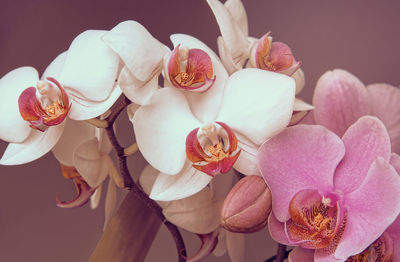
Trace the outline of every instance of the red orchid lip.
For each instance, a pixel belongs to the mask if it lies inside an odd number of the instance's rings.
[[[55,79],[51,77],[47,77],[46,80],[52,83],[60,90],[59,100],[57,100],[43,108],[42,102],[36,97],[37,89],[34,87],[29,87],[23,91],[19,97],[18,101],[19,109],[21,115],[23,119],[29,122],[31,127],[40,131],[45,131],[48,126],[52,126],[57,125],[63,122],[69,111],[71,107],[69,100],[68,95],[65,90],[59,82]]]
[[[221,122],[214,122],[217,124],[227,133],[227,139],[223,139],[218,133],[219,140],[216,144],[208,146],[206,150],[207,154],[198,140],[198,135],[200,128],[196,128],[190,132],[186,139],[186,153],[187,157],[193,164],[192,166],[196,169],[205,173],[208,175],[213,176],[220,173],[225,173],[229,171],[237,160],[241,151],[237,146],[237,138],[229,126]]]
[[[200,49],[181,49],[179,44],[171,53],[167,66],[169,79],[173,86],[190,91],[201,92],[205,92],[211,88],[215,81],[216,76],[213,77],[213,70],[211,58],[207,53]]]

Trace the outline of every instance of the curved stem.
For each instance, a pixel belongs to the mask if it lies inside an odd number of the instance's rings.
[[[289,257],[288,256],[291,250],[286,250],[286,246],[281,244],[278,244],[278,246],[277,255],[273,256],[263,262],[281,262],[285,259]]]
[[[150,199],[146,193],[134,182],[128,169],[126,157],[134,153],[138,150],[136,143],[125,149],[120,145],[118,141],[113,128],[113,124],[120,114],[131,102],[124,96],[120,103],[114,105],[109,116],[104,120],[107,122],[108,126],[105,128],[110,141],[117,154],[118,160],[118,164],[119,168],[123,181],[124,186],[130,190],[131,192],[135,194],[136,198],[146,204],[147,207],[154,212],[165,225],[168,229],[172,235],[176,244],[177,249],[178,253],[179,262],[184,262],[186,255],[186,249],[184,244],[183,239],[177,227],[173,224],[166,220],[165,216],[163,215],[161,207],[154,201]]]

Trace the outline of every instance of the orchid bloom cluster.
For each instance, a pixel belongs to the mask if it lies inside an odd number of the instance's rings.
[[[171,35],[172,49],[155,39],[144,26],[134,21],[124,21],[110,30],[87,30],[73,40],[68,50],[56,57],[41,76],[34,67],[20,67],[3,76],[0,81],[1,97],[0,138],[9,144],[0,161],[4,165],[18,165],[33,161],[51,151],[60,164],[62,175],[74,182],[78,194],[74,200],[63,202],[57,197],[57,206],[64,208],[80,207],[90,201],[92,208],[98,207],[104,180],[109,176],[106,201],[106,225],[115,207],[117,188],[129,187],[124,176],[119,173],[110,154],[114,147],[119,157],[125,157],[139,150],[149,165],[142,172],[137,182],[149,198],[157,202],[168,221],[199,236],[203,244],[195,256],[185,257],[186,261],[199,261],[212,253],[217,256],[228,253],[232,261],[244,261],[244,234],[258,231],[267,226],[273,239],[284,245],[294,246],[289,255],[289,261],[400,261],[400,89],[386,84],[365,85],[352,74],[340,69],[327,72],[318,80],[311,105],[296,97],[305,85],[304,73],[288,45],[273,40],[271,31],[258,38],[249,37],[246,13],[241,0],[228,0],[224,4],[217,0],[207,0],[222,34],[217,39],[219,56],[200,40],[185,34]],[[123,150],[115,140],[115,105],[121,100],[128,101],[125,108],[133,126],[136,144]]]

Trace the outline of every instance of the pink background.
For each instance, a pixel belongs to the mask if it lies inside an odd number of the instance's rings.
[[[271,30],[275,41],[285,42],[291,47],[295,57],[303,63],[302,67],[306,75],[306,88],[301,95],[311,102],[312,91],[319,76],[329,69],[342,68],[350,71],[366,83],[386,82],[397,86],[400,81],[398,70],[400,66],[398,50],[400,43],[400,17],[398,13],[400,5],[398,1],[347,0],[327,1],[316,0],[298,1],[243,0],[249,19],[250,36],[259,37]],[[110,29],[120,22],[131,19],[140,22],[160,41],[170,46],[169,35],[175,33],[186,33],[195,36],[216,50],[216,41],[219,31],[215,20],[205,1],[199,0],[146,0],[116,0],[112,1],[78,0],[65,1],[55,0],[2,0],[0,4],[0,77],[19,66],[35,66],[41,73],[58,54],[67,49],[71,41],[81,32],[88,29]],[[87,206],[72,210],[66,210],[55,207],[56,192],[63,200],[72,197],[74,193],[73,185],[62,177],[57,162],[50,153],[40,159],[26,165],[11,167],[0,166],[0,261],[62,262],[87,261],[101,235],[104,218],[104,204],[94,211]],[[246,261],[262,261],[274,253],[275,245],[267,244],[267,232],[248,235]],[[175,248],[166,230],[162,229],[150,251],[146,261],[176,261]],[[125,146],[133,142],[133,132],[125,117],[120,123],[122,127],[119,135]],[[135,157],[129,160],[132,173],[139,174],[144,164],[142,157]],[[186,233],[188,251],[192,253],[200,243]],[[210,258],[204,261],[229,261],[226,256],[220,259]],[[1,152],[5,149],[6,143],[0,142]]]

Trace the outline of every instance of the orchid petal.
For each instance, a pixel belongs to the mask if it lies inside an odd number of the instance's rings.
[[[242,31],[246,37],[248,34],[248,24],[247,15],[245,9],[241,0],[229,0],[224,3],[224,5],[235,20],[237,24]]]
[[[152,165],[147,165],[143,170],[139,177],[139,183],[143,190],[147,195],[150,195],[153,185],[159,174],[159,171],[151,166]],[[171,202],[160,201],[156,201],[163,209],[167,207]]]
[[[5,165],[17,165],[27,163],[37,159],[41,157],[51,150],[58,141],[62,134],[64,129],[65,122],[58,125],[50,127],[44,132],[32,130],[30,135],[21,143],[10,143],[6,149],[1,159],[0,160],[0,164]]]
[[[105,203],[105,220],[103,229],[104,231],[109,222],[112,217],[112,216],[115,211],[117,203],[117,189],[112,179],[109,179],[108,187],[107,192]]]
[[[369,114],[370,109],[368,93],[361,81],[353,75],[343,70],[337,69],[333,71],[329,71],[322,75],[318,81],[314,92],[313,101],[313,105],[315,106],[314,115],[316,123],[323,125],[340,136],[342,136],[349,126],[353,124],[356,120],[362,116]]]
[[[212,10],[214,14],[218,24],[222,36],[226,45],[230,51],[231,56],[234,60],[243,57],[243,54],[246,53],[249,45],[247,38],[247,34],[244,33],[241,28],[236,22],[227,8],[218,0],[206,0]]]
[[[65,202],[60,201],[56,195],[56,198],[57,206],[61,208],[73,208],[80,207],[87,203],[93,194],[95,190],[95,189],[91,188],[86,182],[78,178],[77,178],[73,180],[75,184],[77,192],[77,195],[73,200]]]
[[[227,248],[229,256],[232,262],[244,262],[245,260],[245,235],[240,233],[233,233],[228,231],[226,232],[227,236]]]
[[[71,109],[69,114],[69,118],[76,120],[85,120],[93,118],[98,116],[106,112],[117,100],[120,96],[122,92],[119,86],[115,84],[109,96],[103,101],[89,101],[76,96],[70,94],[70,98],[72,103]]]
[[[219,229],[207,234],[198,234],[199,237],[202,243],[200,248],[195,255],[189,258],[186,258],[186,262],[192,262],[199,261],[211,254],[215,248],[218,242],[218,235],[220,230]]]
[[[295,194],[300,191],[306,189],[318,189],[322,192],[330,192],[333,188],[333,177],[336,167],[343,157],[345,152],[344,146],[340,138],[322,126],[301,125],[297,125],[288,128],[276,136],[265,142],[260,148],[258,154],[259,167],[272,193],[272,199],[273,211],[276,217],[279,221],[284,222],[290,218],[289,211],[289,204]]]
[[[398,216],[396,220],[388,227],[386,231],[390,236],[393,242],[393,262],[399,262],[400,260],[400,216]]]
[[[300,93],[303,89],[305,84],[305,76],[303,70],[301,68],[297,69],[291,76],[295,81],[296,83],[296,94]]]
[[[338,259],[333,256],[335,255],[331,253],[326,251],[325,249],[316,249],[314,253],[314,262],[343,262],[346,260],[344,259]]]
[[[258,145],[279,132],[286,127],[290,120],[292,113],[294,98],[295,84],[293,79],[284,75],[258,69],[249,68],[238,71],[231,76],[226,84],[225,91],[218,120],[225,123],[233,129],[248,138],[254,143]]]
[[[313,261],[314,259],[314,250],[301,248],[300,247],[296,247],[289,253],[288,260],[290,262],[306,262]]]
[[[205,234],[210,232],[219,227],[220,216],[219,215],[222,204],[222,200],[216,200],[212,199],[212,194],[207,186],[199,192],[189,197],[171,202],[167,207],[163,209],[163,213],[167,220],[180,227],[191,232],[199,234]]]
[[[97,102],[103,101],[107,99],[113,89],[114,83],[117,77],[117,73],[119,65],[119,56],[103,42],[100,38],[108,31],[98,30],[88,30],[77,36],[73,41],[68,51],[63,70],[60,77],[60,81],[72,95],[82,100]]]
[[[93,194],[90,198],[90,205],[92,210],[96,209],[99,205],[101,197],[102,191],[102,185],[98,185],[100,186],[96,188]]]
[[[352,193],[345,195],[343,207],[347,209],[347,220],[343,234],[335,252],[335,257],[343,259],[361,252],[384,232],[385,229],[393,222],[400,212],[400,177],[391,165],[380,156],[371,166],[366,177],[360,187]]]
[[[55,146],[53,147],[52,151],[56,159],[62,164],[66,166],[73,166],[73,154],[76,149],[81,143],[94,137],[96,128],[93,126],[84,122],[67,119],[66,122],[64,131],[62,135]]]
[[[395,168],[396,172],[400,175],[400,156],[398,154],[394,153],[392,153],[391,156],[390,160],[390,164]]]
[[[43,74],[42,75],[41,79],[44,80],[48,77],[52,77],[56,79],[58,79],[62,72],[65,62],[67,55],[67,51],[64,51],[64,52],[58,55],[50,64],[45,70]]]
[[[120,23],[102,37],[103,41],[119,55],[129,70],[137,80],[145,82],[154,77],[156,71],[160,72],[163,57],[170,49],[161,43],[150,34],[142,25],[135,21],[125,21]]]
[[[192,114],[184,96],[179,90],[172,88],[163,88],[156,92],[152,97],[150,103],[139,108],[136,112],[132,121],[138,146],[145,159],[155,168],[166,174],[176,174],[181,171],[186,160],[185,145],[186,137],[192,129],[200,125],[196,118]]]
[[[369,94],[372,107],[372,115],[376,116],[383,122],[387,129],[391,140],[392,148],[392,152],[400,153],[400,93],[400,89],[386,84],[375,84],[367,86],[367,89]]]
[[[293,111],[307,111],[315,109],[313,108],[315,107],[307,103],[300,99],[296,98],[295,99],[293,107]]]
[[[215,81],[209,90],[203,93],[195,92],[183,92],[189,101],[189,105],[194,115],[202,122],[206,123],[215,120],[219,110],[219,108],[223,94],[224,86],[228,75],[224,67],[216,54],[212,50],[199,40],[191,36],[183,34],[175,34],[170,37],[175,47],[180,44],[190,49],[198,48],[202,50],[210,56],[212,63]]]
[[[0,103],[0,112],[4,112],[0,116],[0,139],[13,143],[19,143],[23,141],[28,137],[32,130],[29,126],[29,122],[25,121],[20,115],[18,99],[21,93],[29,87],[36,86],[38,79],[39,81],[38,72],[32,67],[21,67],[11,71],[1,78],[0,81],[1,98]],[[10,132],[10,127],[12,128],[12,132]]]
[[[127,111],[128,117],[132,122],[133,117],[137,110],[140,106],[140,105],[133,103],[132,103],[127,107]]]
[[[272,238],[277,242],[286,245],[293,245],[293,243],[289,240],[285,230],[285,223],[280,222],[275,216],[272,211],[268,218],[268,229]]]
[[[371,164],[374,162],[377,157],[381,157],[387,161],[389,161],[391,152],[390,149],[390,140],[385,127],[382,122],[375,117],[368,116],[364,116],[351,126],[348,129],[342,138],[344,144],[346,149],[346,153],[343,159],[337,168],[334,179],[335,189],[345,193],[351,192],[358,188],[363,181]]]
[[[73,157],[73,164],[80,174],[90,186],[94,188],[100,185],[104,181],[107,176],[109,168],[108,167],[108,162],[105,158],[106,156],[101,155],[98,149],[98,140],[95,138],[91,138],[93,139],[88,140],[81,144],[75,149]]]
[[[227,233],[227,231],[223,229],[221,229],[220,233],[218,236],[218,241],[217,245],[214,250],[213,253],[213,255],[218,257],[222,256],[226,253],[227,249],[226,241],[227,241],[226,237]]]
[[[257,156],[257,152],[259,147],[252,142],[250,140],[238,133],[237,132],[238,142],[238,147],[241,149],[240,154],[237,160],[234,165],[234,169],[241,173],[245,175],[261,175],[260,172],[258,168]]]
[[[218,50],[221,61],[223,64],[229,75],[230,75],[239,70],[242,69],[245,60],[241,61],[233,61],[233,59],[229,51],[230,51],[226,46],[225,42],[221,36],[220,35],[217,39]]]
[[[153,94],[159,87],[158,82],[159,75],[156,74],[146,82],[143,82],[137,79],[129,70],[125,65],[121,71],[120,75],[118,79],[118,83],[121,88],[123,92],[128,98],[130,100],[135,103],[140,105],[148,103],[149,99]]]
[[[190,166],[190,163],[187,163],[180,173],[173,176],[160,173],[155,182],[153,186],[150,198],[157,200],[168,201],[181,199],[192,195],[198,192],[204,188],[211,181],[212,177],[207,175],[202,172],[195,169]]]

